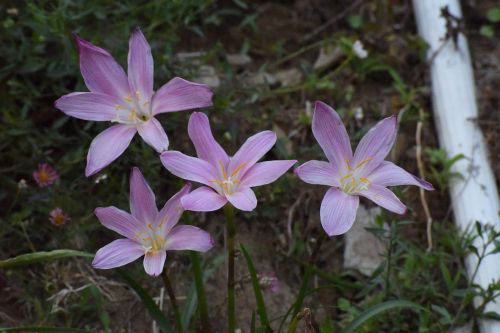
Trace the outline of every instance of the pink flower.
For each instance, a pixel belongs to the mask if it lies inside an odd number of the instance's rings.
[[[416,177],[389,161],[384,161],[395,142],[397,131],[397,116],[395,115],[384,119],[367,132],[360,142],[354,154],[352,152],[348,135],[340,117],[333,109],[324,103],[318,101],[315,105],[312,128],[313,134],[324,152],[329,162],[310,160],[294,170],[302,181],[312,184],[317,184],[330,186],[321,204],[320,213],[321,222],[324,229],[329,236],[344,234],[351,228],[354,222],[359,202],[359,196],[363,196],[373,201],[378,205],[398,214],[406,213],[406,206],[386,186],[415,185],[428,190],[433,190],[433,186],[429,183]]]
[[[147,274],[157,276],[162,272],[166,256],[166,251],[177,250],[189,250],[205,252],[214,246],[214,241],[208,233],[196,227],[188,225],[182,225],[176,226],[182,214],[183,210],[180,199],[190,191],[190,184],[186,185],[166,203],[159,212],[155,202],[155,196],[138,168],[133,168],[130,181],[130,204],[131,214],[112,206],[103,208],[96,208],[95,214],[104,226],[118,233],[126,238],[116,240],[98,250],[92,264],[97,269],[108,269],[122,266],[131,262],[144,255],[144,268]]]
[[[196,149],[198,158],[188,156],[176,151],[169,151],[162,153],[160,157],[165,168],[175,175],[181,178],[201,183],[205,185],[184,196],[181,201],[184,208],[193,211],[214,211],[225,205],[228,201],[237,208],[244,211],[251,211],[257,206],[257,199],[251,187],[259,186],[271,183],[285,173],[297,161],[293,160],[283,160],[269,161],[257,163],[271,148],[276,143],[276,134],[271,131],[264,131],[254,135],[247,140],[234,156],[229,157],[222,147],[215,141],[210,128],[208,117],[204,113],[196,112],[189,118],[188,133]]]
[[[92,44],[76,36],[80,57],[80,67],[83,78],[90,92],[75,92],[61,97],[55,102],[55,106],[66,114],[80,119],[98,121],[109,121],[117,123],[101,133],[92,141],[87,157],[86,177],[92,175],[104,168],[120,156],[129,145],[137,131],[144,141],[160,153],[168,149],[169,141],[165,132],[160,123],[154,116],[162,113],[178,111],[211,106],[212,92],[208,86],[187,81],[181,78],[176,77],[163,86],[157,91],[153,92],[153,60],[150,47],[140,29],[136,28],[132,33],[129,43],[128,66],[128,77],[122,68],[107,51]]]
[[[274,272],[269,272],[271,273],[264,273],[258,274],[259,281],[260,287],[264,290],[270,291],[272,293],[276,293],[278,292],[280,288],[280,284],[278,278]]]
[[[42,163],[38,165],[38,169],[37,170],[33,172],[33,177],[38,185],[40,186],[38,187],[46,187],[52,185],[59,177],[59,176],[55,169],[51,166],[45,163]]]
[[[70,219],[69,215],[65,213],[62,209],[57,207],[58,208],[53,209],[49,214],[51,223],[56,226],[61,226],[65,224],[70,221]]]

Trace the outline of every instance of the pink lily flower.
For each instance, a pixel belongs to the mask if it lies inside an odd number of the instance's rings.
[[[325,154],[329,162],[314,160],[307,162],[295,169],[297,176],[306,183],[331,186],[322,201],[320,212],[320,217],[323,228],[329,236],[344,234],[351,228],[354,222],[359,204],[359,196],[364,196],[385,209],[398,214],[404,214],[408,208],[386,186],[409,185],[415,185],[428,190],[433,190],[433,186],[429,183],[414,176],[393,163],[384,160],[394,145],[397,132],[397,114],[382,120],[366,133],[358,145],[353,156],[348,135],[340,117],[333,109],[323,102],[317,100],[313,117],[312,130],[315,137]]]
[[[273,182],[286,172],[297,160],[277,160],[257,163],[272,147],[275,143],[277,138],[275,133],[271,131],[264,131],[254,135],[247,140],[234,156],[229,157],[222,147],[216,142],[212,134],[208,118],[204,113],[194,112],[190,117],[188,127],[188,134],[196,149],[198,158],[188,156],[176,151],[167,151],[161,154],[160,158],[165,168],[175,175],[181,178],[198,182],[205,185],[184,196],[181,201],[184,208],[193,211],[214,211],[225,205],[228,201],[235,207],[244,211],[251,211],[257,206],[257,199],[251,187],[264,185]]]
[[[136,27],[130,38],[128,60],[128,77],[122,68],[107,51],[92,44],[76,36],[80,57],[80,67],[83,78],[90,92],[75,92],[63,96],[55,102],[55,107],[69,116],[85,120],[100,121],[110,121],[117,124],[112,126],[101,133],[92,141],[87,157],[86,176],[91,176],[110,164],[124,152],[137,131],[144,141],[160,153],[168,149],[169,140],[159,121],[154,117],[161,113],[180,111],[211,106],[212,92],[207,85],[190,82],[178,77],[174,78],[154,93],[153,82],[154,65],[150,47],[140,29]]]
[[[112,206],[103,208],[96,208],[95,214],[104,226],[127,238],[116,240],[98,250],[92,264],[94,268],[107,269],[123,266],[135,260],[144,255],[144,268],[147,274],[154,276],[160,275],[163,270],[167,251],[178,250],[189,250],[205,252],[213,247],[214,242],[210,234],[197,227],[186,225],[177,225],[183,211],[180,201],[183,196],[190,192],[190,184],[186,185],[167,202],[159,212],[155,202],[155,196],[139,169],[135,167],[132,171],[130,182],[130,202],[131,214]]]

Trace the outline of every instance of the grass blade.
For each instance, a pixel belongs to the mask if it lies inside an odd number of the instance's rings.
[[[165,333],[169,333],[173,332],[173,331],[167,319],[163,313],[159,308],[152,298],[130,275],[126,273],[122,270],[117,270],[122,277],[137,294],[140,297],[153,320],[157,323],[159,328]]]
[[[251,277],[252,285],[254,290],[257,306],[257,310],[259,315],[260,321],[262,326],[264,326],[266,331],[271,331],[271,330],[263,297],[262,292],[260,286],[259,279],[256,272],[251,258],[243,244],[240,244],[241,249],[245,257],[248,269]]]
[[[381,313],[392,309],[399,308],[408,308],[420,311],[422,307],[415,303],[409,301],[403,300],[392,300],[388,301],[374,305],[361,313],[348,324],[340,333],[353,333],[360,326],[366,321],[375,316]]]
[[[0,333],[9,332],[19,332],[17,333],[26,332],[37,332],[60,333],[92,333],[92,331],[82,329],[70,328],[61,327],[29,326],[23,326],[19,327],[5,328],[0,328]]]
[[[93,254],[85,252],[67,249],[57,249],[59,250],[47,251],[43,251],[25,254],[20,255],[13,258],[11,258],[0,261],[0,268],[9,268],[20,265],[24,265],[34,263],[50,260],[69,257],[76,257],[93,258],[94,256]]]

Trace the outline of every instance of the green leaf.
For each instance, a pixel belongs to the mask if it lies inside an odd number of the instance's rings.
[[[490,25],[482,25],[479,32],[480,32],[480,34],[486,37],[493,38],[495,34],[492,26]]]
[[[412,302],[404,300],[393,300],[374,305],[361,313],[348,324],[340,333],[351,333],[355,332],[358,327],[371,318],[376,316],[383,312],[393,309],[398,308],[408,308],[420,311],[422,307]]]
[[[0,328],[0,333],[9,332],[19,332],[17,333],[26,332],[39,332],[60,333],[92,333],[92,331],[81,329],[70,328],[60,327],[55,327],[33,326],[19,326],[21,327],[4,328]]]
[[[261,325],[264,326],[266,331],[271,331],[266,309],[260,286],[259,279],[257,275],[256,271],[251,258],[243,244],[240,244],[241,249],[245,257],[248,269],[250,274],[256,300],[257,305],[257,309],[260,319]]]
[[[149,294],[128,274],[119,268],[118,272],[122,277],[137,294],[140,297],[153,320],[157,323],[159,328],[165,333],[169,333],[173,331],[167,319]]]
[[[352,15],[348,17],[348,22],[351,27],[355,29],[356,29],[360,28],[363,24],[363,20],[361,16],[359,15]]]
[[[500,7],[495,7],[490,9],[489,9],[486,15],[489,21],[495,23],[500,22]]]
[[[50,260],[69,257],[79,257],[92,258],[95,256],[90,253],[80,251],[65,249],[59,249],[59,250],[35,252],[33,253],[23,254],[16,257],[7,259],[0,261],[0,268],[10,268],[15,266],[35,263]]]

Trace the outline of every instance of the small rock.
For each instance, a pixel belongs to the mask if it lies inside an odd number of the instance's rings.
[[[220,80],[218,76],[217,77],[215,69],[213,66],[205,65],[201,65],[198,71],[198,75],[194,80],[194,82],[206,84],[210,87],[212,88],[216,88],[220,86]]]
[[[375,227],[374,221],[376,216],[382,211],[379,207],[368,209],[361,205],[358,210],[356,219],[352,228],[345,234],[344,265],[345,268],[352,268],[357,270],[368,277],[384,260],[383,255],[386,246],[381,240],[365,229],[367,227]]]
[[[251,57],[246,54],[229,54],[225,57],[227,57],[227,60],[231,65],[242,66],[249,64],[252,60]]]
[[[331,65],[338,60],[339,60],[342,55],[342,51],[339,47],[335,47],[329,46],[331,47],[322,47],[320,50],[318,57],[315,62],[313,66],[314,71],[315,70],[321,70],[326,68]]]
[[[291,69],[290,69],[278,72],[275,75],[275,77],[281,84],[284,87],[295,85],[300,83],[302,79],[302,74],[298,69],[294,68],[293,68]]]
[[[249,78],[248,82],[253,85],[272,85],[276,84],[277,80],[276,77],[269,73],[265,72],[259,72]]]

